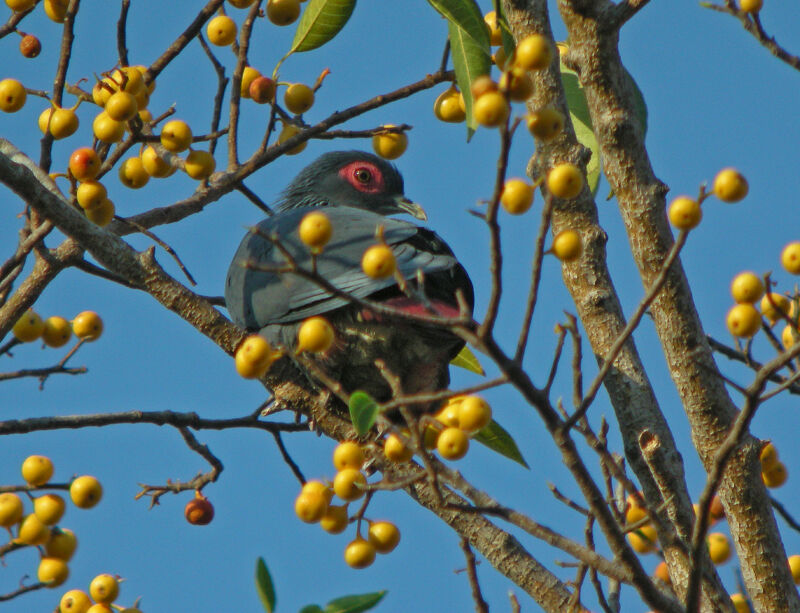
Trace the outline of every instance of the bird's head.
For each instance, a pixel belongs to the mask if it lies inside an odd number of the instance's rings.
[[[407,213],[421,220],[428,219],[423,209],[405,197],[402,176],[394,166],[375,155],[360,151],[329,152],[321,156],[301,171],[285,190],[276,209],[287,210],[304,206],[345,206],[358,208],[384,215]]]

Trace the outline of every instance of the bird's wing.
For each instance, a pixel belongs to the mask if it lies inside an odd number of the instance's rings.
[[[267,237],[274,233],[299,268],[311,271],[312,259],[309,249],[299,239],[297,228],[304,215],[320,208],[301,208],[280,213],[262,222],[244,238],[229,270],[225,294],[227,307],[234,320],[247,328],[256,329],[271,324],[297,321],[313,315],[325,313],[347,304],[347,299],[332,295],[313,281],[296,274],[263,269],[287,266],[286,258]],[[385,242],[393,249],[399,271],[407,278],[414,278],[418,270],[428,274],[457,267],[458,263],[447,245],[434,233],[408,222],[386,217],[363,210],[344,207],[324,208],[331,221],[334,235],[316,259],[316,269],[319,275],[338,289],[358,298],[363,298],[396,284],[395,278],[375,279],[366,276],[361,269],[361,258],[367,248],[377,243],[376,229],[383,225]]]

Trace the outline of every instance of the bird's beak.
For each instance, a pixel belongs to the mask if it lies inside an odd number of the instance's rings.
[[[415,203],[403,196],[397,196],[395,199],[395,203],[400,210],[408,213],[415,218],[423,221],[427,221],[427,215],[419,204]]]

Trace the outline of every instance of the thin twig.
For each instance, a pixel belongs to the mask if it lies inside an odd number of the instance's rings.
[[[196,286],[196,281],[188,270],[184,265],[182,261],[173,248],[165,242],[160,239],[153,233],[144,227],[129,218],[116,218],[130,225],[143,234],[155,242],[160,246],[173,258],[192,286]]]
[[[128,66],[128,53],[126,36],[127,34],[127,19],[130,6],[130,0],[122,0],[119,19],[117,23],[117,47],[120,66]]]
[[[459,543],[467,564],[466,570],[470,585],[476,613],[488,613],[489,609],[487,604],[482,595],[478,580],[475,556],[467,540],[462,537]]]
[[[306,480],[297,463],[293,460],[285,446],[281,436],[280,432],[274,431],[272,433],[282,457],[300,483],[305,485]]]

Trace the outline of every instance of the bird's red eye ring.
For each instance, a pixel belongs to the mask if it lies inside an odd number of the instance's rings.
[[[355,170],[353,174],[354,178],[360,183],[364,185],[369,184],[372,179],[372,175],[370,171],[364,167],[360,167]]]

